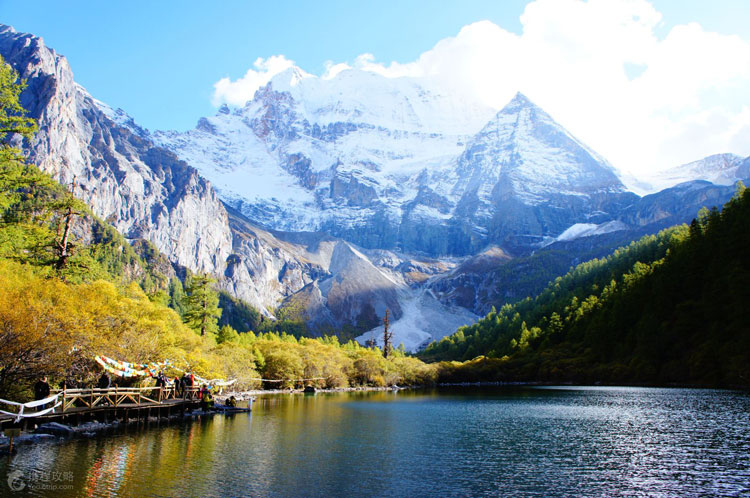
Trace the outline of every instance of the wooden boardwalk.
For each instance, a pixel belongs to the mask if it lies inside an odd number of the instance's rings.
[[[127,422],[131,420],[146,420],[150,417],[168,417],[200,406],[199,393],[200,387],[189,387],[183,392],[176,392],[175,387],[162,387],[126,388],[116,387],[104,389],[97,388],[53,390],[51,394],[58,394],[58,406],[53,412],[36,416],[31,412],[26,412],[24,418],[17,422],[13,416],[0,414],[0,426],[4,429],[10,427],[20,427],[25,430],[32,424],[41,424],[49,422],[59,422],[71,425],[78,425],[84,422],[95,420],[105,422],[115,420]]]

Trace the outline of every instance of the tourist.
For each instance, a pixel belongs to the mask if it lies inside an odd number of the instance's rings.
[[[237,404],[236,397],[233,395],[227,400],[226,405],[231,408],[236,408]]]
[[[163,390],[166,385],[166,378],[163,373],[163,372],[160,371],[156,378],[156,382],[154,386],[158,388],[158,399],[160,402],[163,398]]]
[[[182,397],[182,383],[180,378],[176,376],[173,381],[174,392],[175,394],[174,398]]]
[[[210,390],[207,386],[203,385],[201,389],[200,404],[202,411],[207,411],[209,407],[213,407],[214,402]]]
[[[43,376],[40,380],[35,383],[34,388],[35,400],[41,400],[49,397],[50,393],[50,387],[48,381],[47,376]]]
[[[187,398],[192,396],[190,390],[193,386],[193,379],[192,374],[186,372],[183,377],[182,381],[182,385],[184,393],[184,397]]]
[[[97,387],[100,389],[109,389],[111,386],[111,380],[107,372],[105,370],[100,377],[98,381]]]

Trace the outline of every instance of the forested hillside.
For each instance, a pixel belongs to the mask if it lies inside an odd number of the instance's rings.
[[[527,299],[492,312],[473,326],[462,328],[455,334],[429,346],[422,357],[431,360],[473,360],[461,365],[453,363],[443,370],[443,380],[510,380],[586,382],[685,383],[720,385],[746,385],[750,383],[750,319],[745,310],[750,296],[750,194],[740,183],[735,197],[721,210],[703,210],[690,226],[678,226],[644,238],[616,251],[608,258],[584,263],[554,281],[534,299]]]
[[[244,303],[217,292],[208,276],[185,274],[184,269],[176,268],[149,242],[139,239],[132,245],[111,226],[96,217],[75,195],[75,184],[64,187],[26,160],[19,148],[19,140],[32,137],[37,127],[17,101],[25,83],[0,59],[0,398],[23,399],[29,396],[31,384],[41,376],[48,375],[52,384],[89,385],[101,374],[93,358],[98,354],[137,363],[171,360],[173,365],[207,378],[238,378],[238,387],[260,387],[263,381],[267,387],[287,387],[307,383],[329,387],[434,382],[437,369],[396,350],[386,359],[379,349],[367,349],[353,342],[342,344],[335,338],[299,339],[282,331],[262,333],[258,312]]]

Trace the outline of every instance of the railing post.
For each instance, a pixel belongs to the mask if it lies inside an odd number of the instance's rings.
[[[89,408],[91,409],[93,408],[93,404],[94,390],[93,385],[90,389],[90,397]]]
[[[115,390],[114,405],[116,409],[118,405],[118,387],[119,386],[115,385]]]
[[[64,413],[66,409],[66,387],[64,387],[63,390],[62,394],[63,396],[61,408],[61,413]]]

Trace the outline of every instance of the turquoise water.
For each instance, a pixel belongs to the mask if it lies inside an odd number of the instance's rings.
[[[15,456],[0,458],[0,496],[207,496],[542,496],[750,496],[750,395],[742,392],[680,389],[551,387],[325,394],[268,396],[257,400],[252,415],[238,414],[150,428],[131,427],[111,436],[22,447]],[[7,483],[8,476],[15,477],[14,485],[24,489],[13,492]]]

